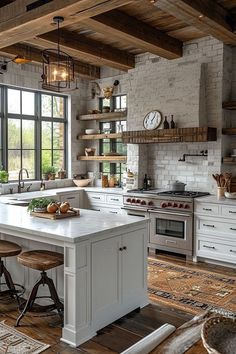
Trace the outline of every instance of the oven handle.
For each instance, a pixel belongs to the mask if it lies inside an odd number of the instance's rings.
[[[179,216],[189,217],[193,216],[191,214],[187,214],[186,212],[186,214],[180,213],[166,212],[153,209],[149,209],[147,210],[151,213],[156,213],[168,215]]]
[[[133,212],[137,211],[146,212],[149,210],[143,208],[131,207],[121,207],[121,209],[126,210],[135,211]]]

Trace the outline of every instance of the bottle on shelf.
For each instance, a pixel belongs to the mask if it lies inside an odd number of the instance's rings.
[[[152,186],[152,181],[151,177],[148,177],[147,180],[147,186],[149,190]]]
[[[164,121],[163,125],[164,129],[169,129],[169,124],[167,120],[167,116],[166,115]]]
[[[143,182],[143,189],[146,190],[148,189],[148,179],[147,174],[145,174]]]
[[[170,127],[173,129],[174,127],[175,129],[175,123],[173,119],[173,115],[171,115]]]

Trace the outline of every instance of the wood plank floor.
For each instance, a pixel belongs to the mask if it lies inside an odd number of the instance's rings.
[[[61,328],[50,326],[56,321],[56,317],[39,317],[25,316],[18,330],[36,339],[51,345],[52,346],[43,353],[47,354],[51,353],[70,354],[76,353],[93,354],[116,354],[121,352],[166,322],[173,324],[177,327],[192,318],[192,315],[172,309],[172,308],[150,304],[139,311],[135,311],[106,327],[98,332],[97,336],[93,338],[77,348],[72,348],[66,344],[60,342]],[[228,275],[236,275],[236,270],[231,268],[226,267],[209,265],[202,263],[194,264],[190,262],[186,262],[184,257],[173,255],[160,254],[156,255],[150,255],[160,260],[171,261],[181,265],[187,265],[192,268],[199,269],[206,269]],[[13,326],[18,315],[17,305],[14,303],[5,303],[0,301],[0,321],[5,320],[6,324]]]

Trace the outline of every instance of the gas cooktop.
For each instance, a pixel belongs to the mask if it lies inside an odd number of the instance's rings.
[[[145,190],[147,189],[135,189],[126,191],[129,193],[141,193],[153,195],[163,196],[176,197],[180,197],[195,198],[209,195],[211,193],[206,192],[190,191],[160,191],[160,189],[154,189],[156,188]]]

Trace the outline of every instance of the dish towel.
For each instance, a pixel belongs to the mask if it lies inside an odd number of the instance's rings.
[[[152,332],[130,347],[121,353],[122,354],[147,354],[149,353],[172,333],[176,330],[176,327],[172,325],[166,323],[159,328]]]

